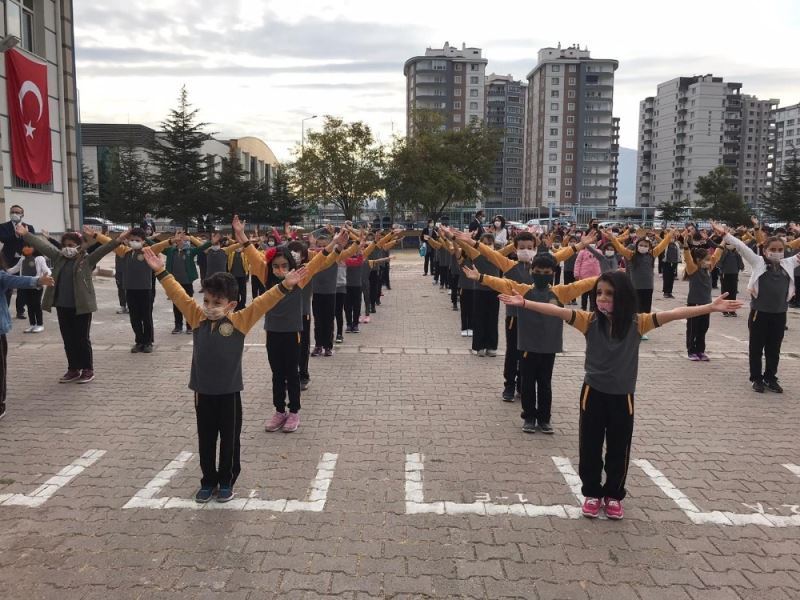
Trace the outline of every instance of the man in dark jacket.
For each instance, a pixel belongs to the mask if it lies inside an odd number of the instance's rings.
[[[18,205],[12,205],[10,208],[10,221],[0,224],[0,241],[2,244],[2,254],[5,264],[5,269],[15,266],[22,255],[22,250],[24,245],[24,241],[15,231],[16,225],[23,222],[24,214],[24,209]],[[18,319],[25,319],[25,304],[21,295],[17,293],[16,304],[16,315]],[[13,289],[6,289],[6,298],[9,308]],[[31,233],[35,233],[34,227],[26,223],[25,224]]]
[[[468,229],[473,238],[477,240],[482,236],[484,232],[484,228],[482,224],[485,218],[483,210],[478,210],[475,215],[475,217],[469,225]]]
[[[429,266],[430,266],[431,273],[434,274],[435,267],[434,266],[434,254],[435,252],[433,248],[426,240],[426,236],[436,239],[437,235],[435,231],[433,219],[429,219],[426,226],[422,230],[420,238],[420,243],[426,243],[426,253],[424,259],[424,276],[428,276]]]

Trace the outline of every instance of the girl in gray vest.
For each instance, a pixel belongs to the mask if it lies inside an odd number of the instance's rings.
[[[742,305],[740,301],[727,301],[723,295],[703,306],[681,307],[660,313],[636,314],[637,295],[628,276],[620,271],[601,274],[593,292],[597,309],[593,312],[577,311],[547,302],[532,301],[517,293],[499,296],[503,303],[562,319],[583,333],[586,339],[585,376],[580,398],[579,443],[579,474],[585,499],[582,510],[585,517],[596,518],[603,507],[609,519],[621,519],[623,515],[622,501],[626,494],[625,485],[630,454],[634,419],[634,396],[638,373],[638,355],[641,336],[648,331],[673,321],[718,312],[734,310]],[[602,474],[605,467],[606,481],[602,484]],[[604,442],[607,451],[603,457]]]
[[[733,244],[723,243],[721,247],[722,249],[722,256],[719,262],[719,267],[721,274],[721,293],[727,293],[729,299],[736,299],[738,294],[738,284],[739,272],[744,269],[744,264],[741,256],[737,253]],[[733,312],[723,313],[723,317],[736,317],[737,313]]]
[[[717,249],[713,255],[709,255],[707,250],[702,248],[689,249],[688,243],[684,244],[684,258],[689,286],[687,301],[688,306],[704,305],[711,302],[712,292],[712,281],[711,272],[717,264],[722,254],[722,249]],[[709,314],[687,319],[686,336],[686,342],[688,358],[692,361],[709,361],[709,357],[705,354],[706,342],[705,338],[710,324]]]
[[[751,309],[748,321],[749,333],[749,356],[750,378],[754,392],[762,393],[767,389],[776,393],[782,393],[783,389],[778,383],[777,374],[781,344],[784,336],[789,299],[795,294],[794,271],[799,263],[798,256],[785,258],[786,243],[778,237],[770,237],[763,243],[763,256],[757,255],[743,242],[729,233],[725,226],[712,223],[715,233],[724,237],[724,243],[732,244],[752,269],[747,288],[751,296]],[[762,372],[762,355],[764,359]]]

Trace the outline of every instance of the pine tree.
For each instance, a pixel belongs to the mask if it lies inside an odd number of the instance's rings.
[[[746,224],[749,220],[748,210],[742,198],[734,189],[734,183],[727,168],[723,166],[719,166],[704,176],[699,177],[695,189],[702,199],[695,203],[695,215],[701,219],[711,219],[720,220],[730,225]]]
[[[84,216],[92,216],[97,217],[102,216],[98,193],[98,188],[95,179],[95,175],[92,169],[84,163],[81,164],[81,186],[83,209]]]
[[[302,203],[300,198],[293,194],[290,188],[290,178],[289,169],[283,165],[279,165],[276,171],[270,195],[270,205],[273,213],[271,221],[277,224],[283,224],[287,222],[295,223],[301,220],[304,212]]]
[[[793,148],[790,160],[785,160],[783,171],[771,190],[764,195],[761,200],[761,205],[766,215],[774,221],[785,222],[800,222],[800,164],[798,160],[797,151]]]
[[[156,214],[170,217],[187,228],[192,218],[197,218],[199,224],[202,220],[202,216],[209,211],[209,191],[206,159],[201,152],[202,144],[212,137],[202,130],[208,124],[196,122],[198,110],[191,107],[185,85],[180,91],[178,108],[171,110],[168,117],[162,124],[163,135],[158,137],[150,153],[151,159],[158,172],[155,179],[156,189]]]
[[[209,192],[211,202],[210,211],[213,216],[228,222],[237,214],[244,220],[251,219],[257,191],[258,183],[252,180],[249,173],[242,166],[240,160],[232,148],[229,156],[222,159],[221,171],[218,176],[208,182]]]
[[[138,225],[142,220],[145,214],[151,211],[154,203],[153,188],[153,177],[150,172],[149,163],[137,155],[136,149],[131,146],[112,149],[110,165],[106,183],[101,190],[100,202],[102,213],[106,218],[133,226]]]

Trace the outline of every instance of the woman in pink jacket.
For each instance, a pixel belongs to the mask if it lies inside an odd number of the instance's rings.
[[[601,275],[601,269],[598,259],[587,249],[583,249],[578,254],[575,262],[574,271],[575,280],[580,280]],[[582,295],[581,300],[581,310],[586,310],[591,294],[587,292]],[[590,248],[594,249],[595,244],[590,244]],[[595,310],[592,300],[591,310]]]

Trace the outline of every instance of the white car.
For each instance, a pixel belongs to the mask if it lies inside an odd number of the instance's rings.
[[[98,217],[85,217],[83,220],[83,224],[95,228],[100,228],[106,225],[108,231],[119,232],[123,232],[128,229],[123,226],[114,224],[112,221]]]

